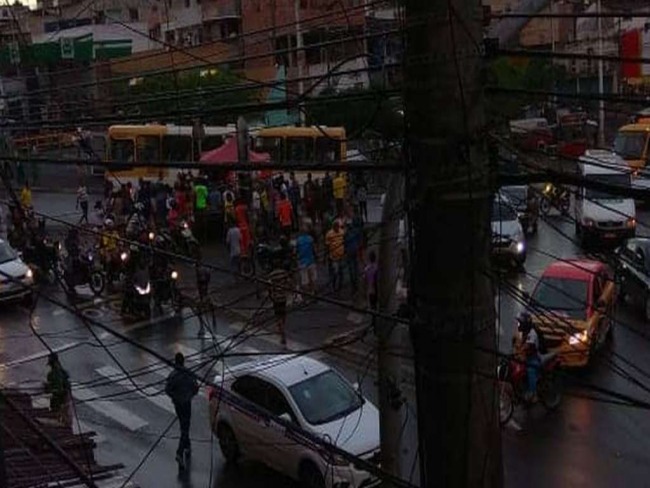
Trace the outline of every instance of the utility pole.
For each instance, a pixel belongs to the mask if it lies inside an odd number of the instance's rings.
[[[294,0],[295,31],[296,39],[296,62],[297,66],[298,88],[299,101],[298,106],[300,125],[305,126],[305,115],[303,109],[304,104],[302,99],[304,91],[303,68],[303,61],[305,58],[303,48],[303,42],[300,11],[300,0]]]
[[[597,20],[598,30],[598,46],[600,59],[598,65],[598,71],[599,93],[600,97],[599,104],[599,122],[598,143],[601,148],[605,148],[605,112],[604,89],[604,64],[603,59],[604,51],[602,25],[602,16],[601,18],[602,9],[601,0],[598,0],[597,5],[597,12],[598,16]]]
[[[5,407],[4,404],[4,399],[0,397],[0,488],[8,486],[8,482],[5,463],[4,436],[4,421],[5,417],[4,412]]]
[[[401,431],[403,426],[402,413],[403,408],[400,389],[402,363],[398,354],[401,348],[401,325],[387,319],[375,319],[375,329],[378,345],[378,381],[381,447],[381,466],[386,472],[396,476],[401,476],[399,463]],[[398,216],[400,204],[403,200],[403,178],[393,175],[390,181],[383,208],[381,240],[379,247],[379,286],[378,295],[380,312],[390,316],[396,312],[396,293],[397,257],[401,255],[398,248],[399,220]]]
[[[495,378],[497,365],[494,297],[489,274],[491,189],[486,155],[483,92],[483,61],[477,45],[483,38],[480,1],[472,0],[406,0],[406,48],[404,66],[406,137],[410,182],[407,197],[410,207],[412,247],[409,300],[413,315],[410,331],[414,350],[421,487],[468,487],[497,488],[503,485],[497,391]]]

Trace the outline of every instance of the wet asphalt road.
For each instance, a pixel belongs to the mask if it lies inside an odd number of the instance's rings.
[[[195,400],[192,425],[193,461],[188,475],[179,477],[174,459],[178,430],[175,424],[150,452],[151,447],[173,419],[169,404],[160,393],[167,371],[154,358],[94,327],[101,346],[83,323],[61,308],[41,300],[32,319],[34,326],[51,347],[59,349],[63,365],[70,371],[75,384],[76,410],[82,429],[98,432],[97,458],[103,463],[123,462],[125,476],[137,469],[133,479],[144,487],[257,487],[264,485],[270,488],[293,486],[286,478],[249,461],[234,469],[225,468],[220,451],[209,431],[205,391]],[[526,414],[518,411],[515,422],[503,429],[503,446],[506,486],[573,487],[646,486],[650,453],[650,419],[647,411],[588,397],[594,394],[580,385],[588,382],[650,403],[650,330],[638,312],[622,304],[618,308],[614,340],[589,369],[578,373],[564,383],[564,400],[558,412],[547,413],[539,407]],[[192,316],[183,321],[172,318],[141,324],[124,324],[117,312],[117,299],[105,298],[99,302],[89,298],[78,302],[85,314],[171,358],[179,350],[191,357],[190,366],[215,353],[215,340],[197,337],[198,323]],[[45,376],[45,349],[29,328],[27,312],[19,307],[1,307],[0,312],[0,382],[27,388],[39,387]],[[507,274],[508,282],[530,292],[538,276],[554,258],[569,258],[584,254],[576,245],[572,223],[553,216],[528,243],[528,258],[524,272]],[[291,315],[289,323],[289,347],[296,350],[310,347],[328,337],[359,326],[360,318],[328,305],[313,305]],[[245,341],[231,349],[236,354],[279,352],[280,348],[273,328],[248,329],[244,320],[226,314],[217,316],[216,343],[227,348],[231,337],[244,330]],[[509,352],[515,317],[522,307],[502,287],[495,302],[499,311],[499,349]],[[377,402],[373,375],[320,351],[319,358],[339,367],[352,382],[361,379],[366,396]],[[413,413],[404,432],[405,446],[413,452],[417,444]],[[639,213],[639,234],[650,234],[650,212]],[[208,365],[199,370],[209,378],[221,367]],[[413,457],[409,455],[402,474],[409,478]],[[242,356],[231,356],[225,362],[230,366],[244,360]],[[138,388],[124,376],[121,367],[130,372]],[[65,301],[58,290],[50,290],[57,298]]]

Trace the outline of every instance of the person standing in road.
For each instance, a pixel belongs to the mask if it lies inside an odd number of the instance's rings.
[[[20,202],[23,209],[26,209],[32,206],[32,192],[28,181],[26,179],[20,194]]]
[[[68,374],[62,366],[56,353],[50,353],[48,360],[48,366],[51,368],[47,375],[46,381],[44,386],[45,392],[51,394],[50,403],[51,410],[57,414],[61,423],[68,428],[72,428],[71,403],[71,387]]]
[[[226,244],[229,250],[232,269],[238,273],[240,272],[240,264],[241,254],[242,238],[241,231],[233,218],[229,224],[229,229],[226,236]]]
[[[331,211],[332,202],[334,197],[333,186],[333,182],[331,177],[328,171],[326,171],[321,183],[322,191],[322,210],[324,214]]]
[[[311,173],[307,173],[307,179],[303,186],[303,198],[305,214],[311,219],[312,223],[316,223],[316,215],[314,203],[314,195],[315,191],[314,184]]]
[[[205,334],[205,311],[207,311],[210,305],[209,294],[208,294],[211,277],[210,270],[205,266],[201,265],[198,261],[195,266],[196,270],[196,277],[198,296],[199,301],[198,308],[199,312],[198,316],[200,324],[200,328],[198,332],[198,337],[203,337]]]
[[[347,223],[344,238],[344,244],[346,259],[346,263],[350,280],[350,283],[354,292],[357,292],[358,282],[358,254],[361,242],[361,229],[352,223]]]
[[[333,195],[335,200],[336,208],[336,213],[337,217],[341,217],[344,213],[344,202],[346,194],[347,186],[347,182],[345,177],[341,172],[336,172],[335,178],[332,183],[333,189]]]
[[[174,369],[167,378],[165,392],[172,400],[180,426],[180,438],[176,456],[178,462],[182,462],[182,455],[184,451],[191,455],[191,445],[189,436],[191,420],[191,405],[193,397],[199,392],[199,386],[197,381],[188,370],[184,367],[185,359],[183,354],[179,352],[175,355],[175,362]]]
[[[279,224],[282,231],[287,238],[290,238],[293,223],[292,222],[293,213],[292,206],[285,193],[281,193],[280,199],[277,205],[277,212]]]
[[[338,291],[342,288],[343,280],[343,273],[342,262],[345,255],[344,240],[344,231],[341,229],[339,220],[334,220],[332,227],[327,233],[325,237],[325,242],[328,252],[328,257],[330,277],[333,291]]]
[[[364,223],[368,222],[367,197],[367,188],[365,182],[361,182],[356,189],[356,199],[358,207],[358,211],[359,215]]]
[[[203,240],[206,236],[207,209],[208,207],[208,189],[203,179],[197,179],[193,188],[195,202],[194,202],[196,221],[198,231]]]
[[[377,310],[378,306],[378,270],[377,257],[375,251],[371,250],[368,255],[369,262],[368,263],[364,270],[364,275],[366,283],[366,289],[369,309]]]
[[[296,250],[298,263],[298,267],[300,272],[301,286],[311,293],[315,293],[315,286],[317,278],[317,270],[315,254],[314,239],[310,234],[307,228],[303,227],[299,235],[296,240]]]
[[[276,323],[280,337],[280,341],[283,346],[286,346],[286,334],[285,330],[287,313],[287,302],[288,290],[291,285],[290,276],[286,269],[286,265],[281,258],[276,258],[274,261],[273,269],[269,274],[267,278],[270,284],[269,291],[269,297],[273,305],[274,313],[276,319]]]
[[[288,192],[289,199],[292,207],[293,215],[293,229],[297,231],[297,227],[299,220],[299,207],[301,199],[301,191],[300,186],[296,179],[294,172],[291,172],[289,185]]]
[[[80,224],[84,221],[88,225],[88,196],[87,189],[83,181],[79,186],[77,193],[77,200],[76,207],[77,209],[81,208],[82,214],[80,218],[78,223]]]

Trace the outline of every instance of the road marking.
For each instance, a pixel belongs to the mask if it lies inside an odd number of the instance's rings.
[[[49,355],[50,353],[47,349],[38,353],[36,353],[5,363],[0,364],[0,369],[4,369],[13,367],[22,364],[37,360],[45,357]],[[52,349],[53,352],[58,353],[68,350],[77,346],[82,343],[80,341],[74,341]]]
[[[66,310],[62,308],[56,308],[52,313],[53,316],[57,316],[62,315],[66,313]]]
[[[138,385],[139,389],[135,389],[134,383],[125,376],[125,375],[115,368],[110,366],[106,366],[96,369],[96,372],[102,376],[127,389],[134,392],[153,403],[157,406],[175,415],[175,410],[171,400],[163,392],[161,396],[161,391],[153,387],[142,387]]]
[[[105,331],[101,333],[100,332],[99,336],[98,336],[100,340],[103,340],[113,335],[106,331]]]
[[[84,405],[113,420],[132,431],[136,431],[148,425],[146,421],[136,415],[113,402],[105,400],[97,400],[102,396],[92,390],[87,388],[72,390],[73,397],[78,401],[85,402]]]

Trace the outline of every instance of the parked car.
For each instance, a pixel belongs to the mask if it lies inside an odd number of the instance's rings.
[[[522,267],[526,259],[526,245],[524,232],[515,210],[503,196],[497,194],[493,203],[491,220],[492,238],[492,256],[496,259],[506,260],[518,267]]]
[[[357,488],[375,486],[378,480],[342,457],[300,442],[280,424],[254,416],[221,400],[219,392],[223,389],[244,398],[271,414],[293,423],[299,428],[326,440],[351,454],[375,464],[379,463],[379,414],[377,408],[337,372],[322,362],[303,356],[276,356],[265,361],[249,362],[228,369],[223,377],[218,375],[209,394],[211,427],[219,442],[222,453],[228,462],[235,462],[242,455],[258,461],[300,482],[302,486],[336,488],[342,487]]]
[[[598,261],[582,259],[576,260],[556,261],[546,268],[536,286],[530,300],[531,315],[537,330],[541,332],[548,350],[557,354],[563,367],[582,367],[587,366],[595,354],[605,343],[606,338],[611,335],[613,328],[613,311],[616,301],[616,286],[612,269],[604,263]],[[517,334],[515,338],[516,343],[520,343],[522,338]]]
[[[0,302],[6,302],[23,300],[28,303],[31,302],[33,295],[33,272],[22,260],[18,252],[11,247],[8,242],[0,239]]]
[[[650,321],[650,238],[634,238],[628,240],[619,248],[616,251],[617,276],[620,284],[620,297],[625,301],[641,309],[647,321]]]

